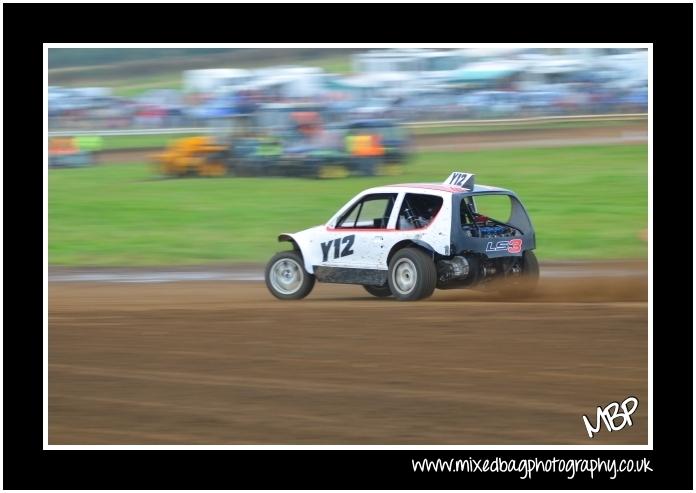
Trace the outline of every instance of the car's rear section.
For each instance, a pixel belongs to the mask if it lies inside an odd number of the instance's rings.
[[[536,247],[535,233],[527,212],[521,202],[514,193],[508,190],[477,185],[469,191],[452,194],[451,249],[452,257],[440,259],[437,263],[438,269],[438,288],[447,289],[480,286],[494,284],[509,287],[518,285],[528,290],[534,287],[539,275],[538,262],[533,251]],[[509,205],[507,211],[499,203],[495,209],[498,217],[494,217],[484,214],[481,208],[481,202],[493,199]]]

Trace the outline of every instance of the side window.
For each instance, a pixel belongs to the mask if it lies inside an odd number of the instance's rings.
[[[355,227],[355,225],[359,210],[362,202],[357,203],[338,223],[337,227]]]
[[[382,229],[387,227],[396,197],[396,194],[373,194],[365,197],[357,203],[338,221],[337,228],[341,228]]]
[[[443,203],[443,198],[435,195],[417,194],[410,193],[405,195],[398,217],[397,228],[402,230],[423,228],[429,225],[440,210]]]

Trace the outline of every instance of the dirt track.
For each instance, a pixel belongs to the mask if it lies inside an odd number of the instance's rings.
[[[358,286],[317,285],[309,298],[300,302],[281,302],[271,297],[260,282],[187,282],[152,284],[49,283],[49,444],[647,444],[647,283],[644,277],[545,281],[537,297],[514,303],[488,295],[464,291],[438,291],[429,301],[406,303],[373,299]],[[596,407],[631,396],[641,399],[632,427],[615,432],[603,430],[590,441],[580,416],[594,414]]]
[[[648,138],[648,128],[647,121],[637,121],[618,125],[570,128],[566,127],[538,129],[531,128],[515,130],[475,132],[449,134],[415,135],[412,142],[417,151],[470,151],[490,149],[536,147],[551,147],[579,145],[634,144],[638,142],[646,142]]]

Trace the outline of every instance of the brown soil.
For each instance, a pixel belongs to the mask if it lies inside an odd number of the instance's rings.
[[[537,144],[541,146],[550,145],[553,141],[557,141],[559,145],[572,145],[574,140],[578,143],[595,142],[600,144],[606,141],[624,141],[628,143],[635,143],[640,136],[647,136],[647,121],[637,121],[618,125],[591,127],[543,129],[528,129],[448,134],[420,135],[414,136],[413,143],[415,148],[421,150],[473,150],[487,148],[525,146],[531,144]]]
[[[319,284],[306,300],[284,303],[271,297],[261,282],[192,282],[144,284],[49,283],[49,444],[643,444],[647,443],[647,279],[627,278],[545,280],[538,295],[518,303],[468,291],[438,291],[430,300],[408,303],[372,298],[361,287]],[[589,440],[581,416],[588,415],[594,424],[596,408],[631,395],[641,400],[630,427],[611,433],[605,429]]]

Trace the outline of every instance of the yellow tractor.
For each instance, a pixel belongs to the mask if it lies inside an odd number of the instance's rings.
[[[218,144],[213,137],[205,136],[196,136],[178,139],[171,142],[164,151],[153,156],[159,172],[167,176],[190,176],[213,177],[226,175],[228,171],[226,160],[227,146]]]

